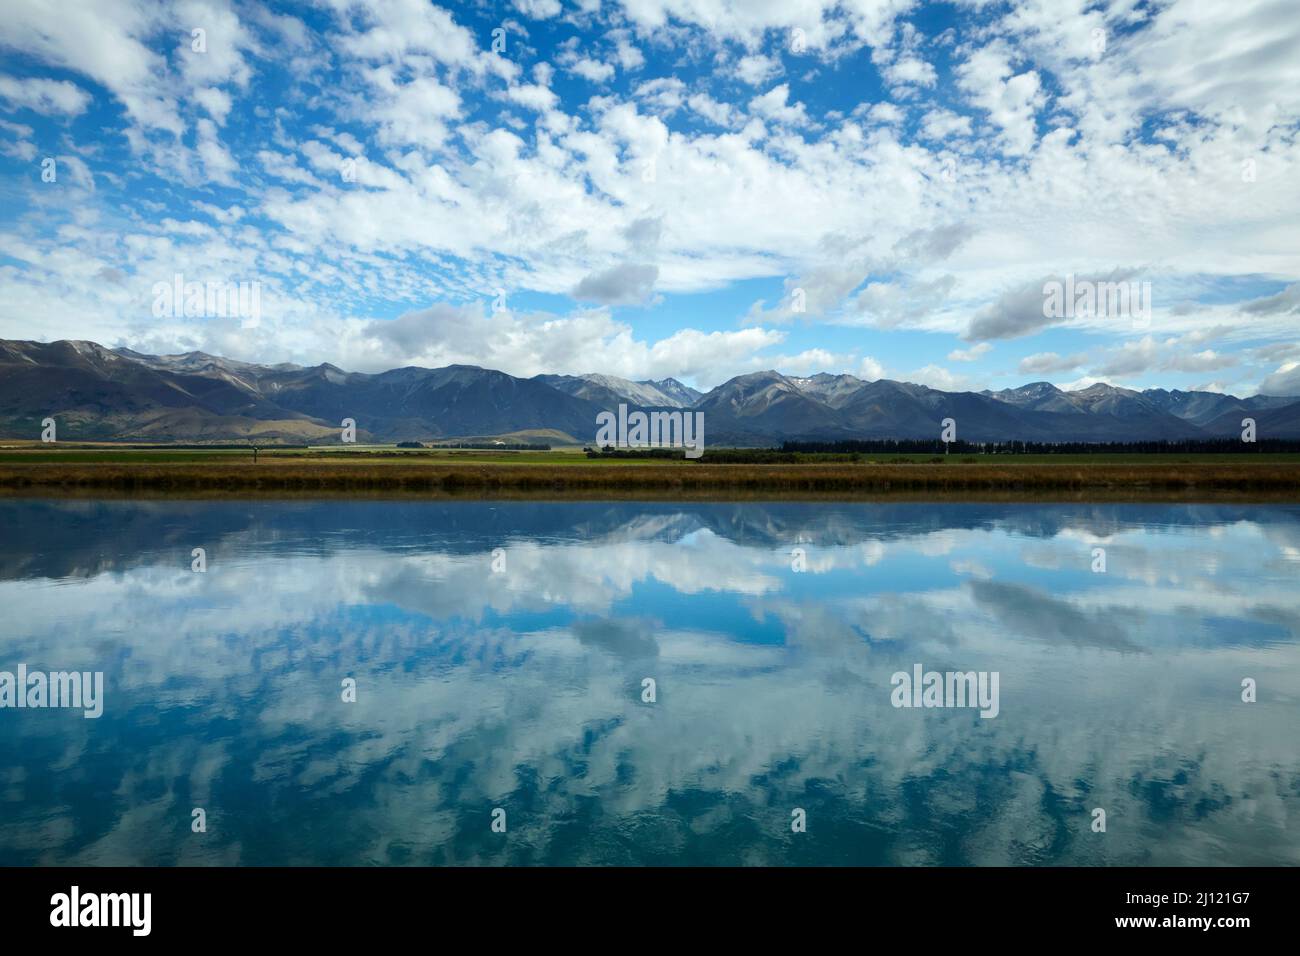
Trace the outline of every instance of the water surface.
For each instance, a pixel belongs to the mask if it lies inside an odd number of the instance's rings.
[[[0,670],[103,670],[104,716],[92,720],[70,710],[0,709],[0,864],[1300,864],[1300,506],[530,502],[0,500]],[[894,708],[890,676],[914,667],[999,673],[1000,713],[986,720],[971,708]],[[207,832],[192,832],[193,808],[206,810]],[[1092,832],[1093,808],[1106,810],[1106,833]],[[207,572],[192,571],[193,548],[206,550]],[[1242,702],[1243,679],[1257,682],[1257,702]],[[807,832],[791,832],[794,810],[806,812]],[[356,680],[356,702],[343,701],[343,679]],[[491,830],[495,808],[505,810],[506,833]]]

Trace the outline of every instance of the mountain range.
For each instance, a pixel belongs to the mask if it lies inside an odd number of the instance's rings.
[[[825,373],[801,378],[766,370],[735,377],[703,394],[673,379],[633,381],[605,374],[516,376],[464,364],[435,369],[406,367],[375,374],[347,372],[332,365],[255,365],[198,352],[160,356],[83,341],[36,342],[0,340],[0,437],[36,438],[44,418],[55,417],[62,440],[337,442],[343,418],[355,419],[358,441],[486,439],[581,443],[594,440],[597,414],[623,403],[641,409],[689,409],[704,413],[706,445],[769,445],[785,440],[901,438],[938,438],[942,418],[956,419],[958,438],[967,440],[1114,441],[1238,437],[1243,416],[1255,418],[1259,438],[1300,438],[1300,396],[1237,396],[1202,391],[1134,390],[1103,384],[1068,392],[1044,381],[995,392],[947,392],[916,384]]]

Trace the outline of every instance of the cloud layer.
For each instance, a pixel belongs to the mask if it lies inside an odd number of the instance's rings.
[[[893,376],[1004,385],[1024,367],[1133,384],[1226,384],[1242,392],[1295,385],[1261,350],[1297,338],[1300,79],[1294,57],[1300,26],[1282,2],[1146,5],[1026,2],[988,13],[960,6],[938,17],[904,0],[867,4],[820,0],[790,5],[636,1],[596,5],[536,2],[465,11],[413,0],[273,6],[214,0],[109,0],[69,17],[51,0],[17,0],[0,25],[0,47],[15,55],[0,78],[0,165],[8,182],[0,236],[0,337],[75,337],[162,351],[200,348],[258,361],[323,361],[364,370],[455,356],[515,373],[605,371],[637,377],[673,375],[704,385],[819,350],[829,363],[807,371],[847,371],[868,363]],[[151,288],[176,276],[261,283],[264,321],[254,331],[218,316],[161,319],[150,312]],[[1042,282],[1064,276],[1149,280],[1153,309],[1147,329],[1096,315],[1045,316]],[[1084,356],[1067,368],[1035,356]],[[1143,352],[1144,336],[1175,344]],[[430,313],[460,315],[459,322],[429,322]]]

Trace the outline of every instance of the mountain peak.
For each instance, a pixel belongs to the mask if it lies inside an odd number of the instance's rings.
[[[657,390],[672,402],[683,407],[689,407],[693,405],[702,397],[702,393],[695,389],[688,386],[674,378],[670,377],[660,380],[640,380],[637,384],[651,387]]]
[[[1082,395],[1121,395],[1133,397],[1137,397],[1143,394],[1137,391],[1119,386],[1115,386],[1104,382],[1097,382],[1089,386],[1074,390],[1069,394]]]
[[[672,378],[635,382],[611,374],[513,376],[503,371],[462,364],[433,369],[412,366],[376,373],[347,372],[328,362],[312,367],[251,364],[195,351],[158,357],[86,341],[33,342],[0,340],[0,427],[23,431],[46,414],[71,417],[77,437],[128,440],[229,440],[259,433],[287,440],[337,440],[338,422],[350,416],[369,437],[379,441],[501,436],[541,428],[590,442],[598,413],[624,403],[643,408],[694,408],[707,414],[715,444],[767,445],[790,439],[923,438],[936,436],[943,417],[956,417],[962,437],[972,440],[1112,441],[1220,437],[1237,433],[1243,411],[1255,415],[1268,437],[1300,436],[1300,398],[1255,396],[1245,399],[1213,392],[1152,389],[1141,392],[1100,382],[1068,393],[1044,380],[996,392],[950,392],[884,378],[870,383],[848,373],[789,376],[771,368],[736,376],[703,395]]]
[[[536,378],[564,392],[593,402],[607,409],[622,403],[636,406],[654,408],[691,406],[699,397],[699,393],[670,378],[663,383],[649,381],[634,381],[608,374],[591,372],[577,376],[557,375],[541,375]]]

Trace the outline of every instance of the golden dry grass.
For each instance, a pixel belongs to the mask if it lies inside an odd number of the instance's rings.
[[[378,464],[364,461],[328,461],[285,458],[258,462],[164,463],[102,462],[0,463],[0,487],[11,491],[108,490],[177,492],[340,491],[568,494],[612,493],[741,494],[757,493],[858,495],[900,492],[1174,491],[1219,492],[1267,491],[1300,500],[1300,465],[1292,463],[1220,463],[1212,460],[1192,463],[1002,464],[968,463],[916,464],[690,465],[625,464],[615,468],[602,463],[557,465],[428,461]]]

